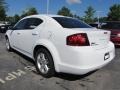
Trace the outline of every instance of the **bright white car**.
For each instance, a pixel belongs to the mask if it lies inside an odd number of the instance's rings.
[[[55,15],[33,15],[24,18],[17,23],[11,30],[8,30],[5,36],[6,38],[6,46],[8,50],[14,49],[31,58],[36,61],[36,67],[39,73],[45,77],[49,77],[53,76],[55,72],[61,72],[79,75],[85,74],[92,71],[96,70],[104,66],[110,62],[115,56],[115,50],[114,45],[110,40],[110,31],[100,30],[92,27],[76,19],[75,19],[68,17],[61,16]]]

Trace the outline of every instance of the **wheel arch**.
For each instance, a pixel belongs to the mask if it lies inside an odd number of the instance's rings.
[[[5,35],[5,39],[9,39],[8,35]]]
[[[33,56],[35,59],[36,51],[39,50],[37,49],[44,48],[51,54],[50,52],[45,46],[41,45],[36,45],[33,51]]]
[[[42,40],[38,43],[37,43],[33,49],[33,59],[35,56],[36,50],[40,48],[44,48],[49,51],[49,52],[51,55],[52,56],[55,68],[56,71],[59,72],[59,67],[58,66],[60,62],[60,58],[57,50],[55,46],[50,42],[45,40]]]

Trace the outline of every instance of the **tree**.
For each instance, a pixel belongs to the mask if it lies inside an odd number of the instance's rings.
[[[20,16],[17,14],[13,15],[15,16],[7,16],[6,18],[6,22],[7,20],[10,24],[11,22],[11,25],[15,25],[20,19]]]
[[[99,20],[100,23],[105,22],[107,21],[107,17],[100,17]],[[95,17],[94,20],[94,22],[98,22],[98,17]]]
[[[6,10],[7,6],[6,5],[5,0],[0,0],[0,21],[4,21],[6,17]]]
[[[6,17],[6,14],[4,8],[0,6],[0,21],[4,21]]]
[[[5,0],[0,0],[0,7],[4,7],[5,10],[7,8]]]
[[[15,14],[13,18],[14,18],[14,23],[16,23],[20,20],[20,16],[17,14]]]
[[[110,11],[109,11],[107,20],[112,21],[120,21],[120,4],[114,4],[114,5],[110,7]]]
[[[57,14],[60,15],[66,16],[73,17],[73,15],[70,10],[71,9],[69,9],[64,6],[65,7],[63,7],[59,10]]]
[[[6,18],[6,22],[7,21],[11,23],[15,22],[14,21],[12,16],[7,16]]]
[[[107,17],[101,17],[100,20],[100,22],[106,22],[107,21]]]
[[[94,11],[93,7],[89,6],[85,12],[84,21],[87,23],[93,23],[94,22],[94,18],[95,10]]]
[[[73,18],[75,18],[79,20],[83,20],[81,17],[75,14],[74,13]]]
[[[32,7],[30,8],[29,8],[24,11],[23,12],[21,16],[22,18],[26,16],[38,14],[38,13],[36,9],[37,8]]]

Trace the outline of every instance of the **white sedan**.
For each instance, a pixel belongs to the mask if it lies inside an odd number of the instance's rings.
[[[92,71],[99,69],[109,63],[115,56],[115,50],[114,45],[110,40],[110,33],[111,32],[94,28],[93,28],[85,23],[84,23],[79,20],[73,18],[56,15],[33,15],[24,18],[17,23],[14,27],[7,31],[5,36],[6,38],[6,46],[9,51],[13,49],[14,49],[27,56],[35,60],[36,66],[38,72],[45,77],[49,77],[53,76],[55,72],[61,72],[79,75],[85,74]]]

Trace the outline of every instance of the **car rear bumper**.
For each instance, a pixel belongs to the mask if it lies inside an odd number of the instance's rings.
[[[109,61],[107,62],[106,62],[97,66],[91,67],[82,68],[80,67],[76,68],[78,67],[73,67],[64,65],[60,65],[61,68],[60,69],[61,71],[60,72],[68,73],[72,74],[81,75],[86,74],[90,72],[101,68],[108,64],[110,61]],[[111,60],[112,60],[112,59],[111,58]]]
[[[89,72],[93,71],[102,67],[109,63],[115,56],[115,51],[114,44],[110,42],[110,43],[107,48],[99,49],[98,50],[91,48],[93,47],[89,48],[85,47],[86,48],[82,47],[84,48],[77,48],[77,47],[73,49],[69,50],[66,50],[64,54],[66,55],[62,56],[60,57],[62,57],[61,61],[62,62],[58,64],[59,68],[59,71],[57,72],[63,72],[67,73],[76,74],[80,75],[85,74]],[[108,53],[109,53],[110,57],[109,58],[105,60],[104,57],[105,59],[105,54]]]

